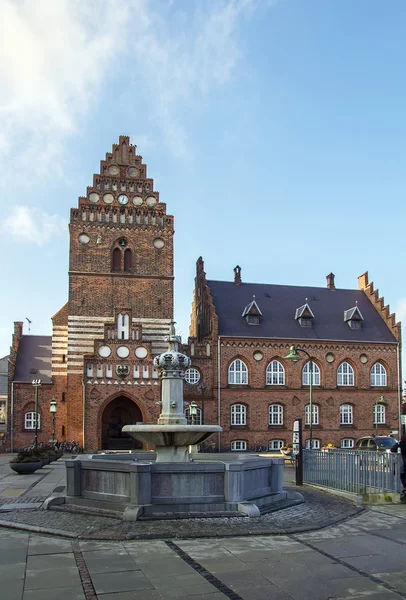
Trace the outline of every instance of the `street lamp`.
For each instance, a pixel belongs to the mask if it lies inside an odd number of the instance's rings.
[[[34,448],[37,449],[38,443],[38,389],[41,385],[41,380],[39,379],[35,379],[31,382],[34,387],[35,391],[35,427],[34,444]]]
[[[56,440],[55,437],[55,418],[57,410],[57,403],[56,401],[53,397],[50,402],[50,412],[52,416],[52,440],[53,444]]]
[[[311,450],[313,447],[312,439],[313,419],[313,360],[309,353],[305,350],[294,345],[293,344],[290,348],[288,355],[283,358],[297,362],[300,358],[298,352],[301,352],[308,356],[309,362],[309,369],[310,373],[309,388],[309,407],[310,411],[309,432],[309,445]]]
[[[375,416],[374,414],[375,420],[375,426],[376,434],[374,435],[377,435],[378,425],[378,408],[379,404],[385,404],[385,400],[383,395],[382,395],[377,398],[376,403],[374,408]]]
[[[207,386],[203,383],[202,382],[199,386],[199,390],[200,390],[202,395],[201,398],[201,423],[203,426],[204,422],[204,395],[207,388]]]
[[[195,425],[196,418],[197,414],[197,410],[198,408],[196,403],[193,399],[189,406],[189,413],[191,418],[192,424],[193,425]]]

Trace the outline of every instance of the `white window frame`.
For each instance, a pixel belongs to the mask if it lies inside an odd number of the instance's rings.
[[[228,371],[228,383],[236,385],[248,385],[248,370],[246,364],[240,359],[234,359],[230,365]]]
[[[314,404],[312,404],[312,410],[313,414],[312,416],[313,420],[312,421],[312,425],[319,425],[319,406]],[[305,405],[305,426],[310,426],[310,404]]]
[[[340,444],[340,448],[345,449],[353,449],[355,446],[355,440],[352,438],[345,438],[341,440]]]
[[[316,450],[320,450],[321,446],[321,442],[320,439],[314,439],[313,437],[312,442],[312,449]],[[310,439],[307,439],[305,443],[305,447],[306,449],[310,449]]]
[[[279,451],[285,444],[283,440],[277,439],[275,440],[270,440],[268,446],[269,450],[274,450]]]
[[[269,425],[283,425],[284,415],[284,406],[278,403],[274,403],[269,405],[268,411],[269,419]]]
[[[382,387],[387,386],[387,374],[386,369],[382,363],[378,362],[372,366],[370,373],[370,386],[378,386]]]
[[[350,404],[343,404],[341,405],[340,406],[340,425],[353,425],[354,423],[353,406]]]
[[[27,430],[34,430],[35,428],[35,411],[32,411],[25,413],[24,424],[24,428]],[[40,425],[41,417],[39,413],[37,413],[38,417],[38,425],[37,429],[40,429]]]
[[[194,421],[195,426],[196,425],[201,425],[202,423],[202,411],[200,408],[196,408],[196,413]],[[192,425],[192,418],[190,415],[190,408],[186,408],[185,411],[185,416],[187,420],[188,425]]]
[[[337,370],[337,386],[353,386],[356,384],[354,383],[355,379],[354,370],[350,363],[343,361],[339,366]]]
[[[198,369],[194,367],[189,367],[185,372],[185,380],[187,384],[192,385],[196,385],[199,383],[200,379],[200,373]]]
[[[231,451],[246,451],[247,449],[247,442],[244,440],[232,440],[230,445]]]
[[[373,408],[373,424],[376,425],[381,425],[386,424],[386,406],[383,404],[375,404]]]
[[[247,407],[243,404],[236,403],[231,406],[231,420],[230,422],[232,426],[235,425],[246,425],[246,423]]]
[[[302,373],[302,386],[310,386],[310,360],[303,366]],[[321,377],[320,376],[320,369],[318,365],[313,361],[313,379],[312,386],[320,386]]]
[[[285,371],[284,367],[282,363],[276,359],[274,359],[267,365],[266,372],[266,385],[285,385]]]

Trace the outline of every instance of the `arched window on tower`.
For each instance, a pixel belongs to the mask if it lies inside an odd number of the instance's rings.
[[[121,252],[119,248],[115,248],[113,251],[112,258],[112,271],[120,271],[121,269]]]
[[[130,271],[132,267],[132,253],[131,249],[127,248],[124,253],[124,271]]]
[[[128,314],[122,315],[121,312],[118,316],[117,321],[117,338],[123,340],[128,340],[129,338],[129,316]]]

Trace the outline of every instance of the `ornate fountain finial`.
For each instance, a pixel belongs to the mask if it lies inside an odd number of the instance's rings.
[[[168,352],[178,352],[178,346],[181,342],[181,337],[176,335],[176,331],[175,328],[176,322],[171,320],[169,330],[169,334],[165,339],[166,342],[168,342]]]

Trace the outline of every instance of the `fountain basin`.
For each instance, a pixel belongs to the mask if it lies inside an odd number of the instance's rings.
[[[123,427],[123,431],[129,434],[142,443],[155,445],[157,455],[156,462],[189,462],[189,457],[188,450],[190,446],[194,446],[200,444],[214,433],[218,433],[222,431],[221,426],[211,425],[154,425],[146,424],[144,425],[127,425]]]

